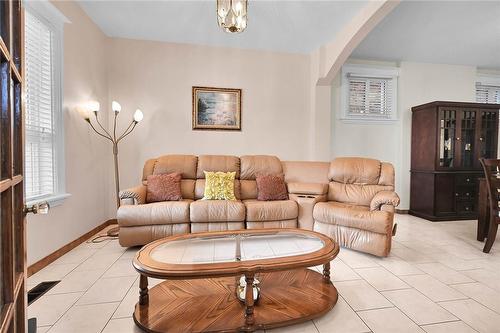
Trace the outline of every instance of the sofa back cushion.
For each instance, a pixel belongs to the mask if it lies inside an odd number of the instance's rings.
[[[240,179],[240,158],[236,156],[222,155],[200,155],[198,158],[196,177],[198,179],[205,179],[204,171],[211,172],[235,172],[235,179]]]
[[[394,167],[389,163],[383,163],[377,160],[365,158],[344,157],[335,159],[331,162],[328,176],[330,181],[328,195],[328,200],[359,205],[369,206],[372,199],[379,191],[387,190],[394,191]]]
[[[197,156],[193,155],[166,155],[160,157],[156,159],[153,170],[153,174],[157,174],[172,173],[176,172],[181,173],[182,179],[196,179]]]
[[[257,174],[279,175],[283,173],[281,162],[278,157],[266,155],[247,155],[240,157],[241,167],[240,181],[241,193],[241,199],[244,200],[257,198],[257,185],[256,180]]]
[[[314,183],[329,184],[328,172],[329,173],[330,162],[304,161],[282,161],[283,172],[285,176],[285,181],[288,183]]]
[[[183,199],[194,199],[194,195],[197,163],[197,156],[193,155],[166,155],[153,159],[147,160],[144,166],[142,181],[144,185],[147,185],[147,177],[150,175],[154,175],[174,173],[180,173],[182,178],[181,183],[181,191]]]

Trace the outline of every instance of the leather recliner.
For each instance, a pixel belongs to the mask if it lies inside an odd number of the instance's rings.
[[[394,191],[394,170],[392,165],[388,163],[382,163],[378,160],[363,158],[337,158],[331,162],[328,175],[329,180],[328,201],[317,203],[314,208],[313,214],[314,222],[314,230],[330,236],[343,246],[380,256],[387,256],[390,252],[393,227],[394,208],[399,204],[399,198]]]

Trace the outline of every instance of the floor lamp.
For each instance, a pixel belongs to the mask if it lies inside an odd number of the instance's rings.
[[[118,209],[120,205],[119,190],[119,178],[118,155],[118,143],[132,132],[136,126],[143,118],[143,114],[141,110],[137,109],[134,114],[131,122],[129,125],[121,135],[117,135],[116,132],[117,118],[121,110],[121,105],[115,101],[112,102],[112,109],[114,113],[113,130],[111,134],[99,121],[98,115],[100,108],[100,103],[95,101],[89,103],[88,107],[89,113],[88,112],[84,114],[84,118],[90,126],[98,135],[111,141],[113,147],[114,167],[115,187],[116,205]],[[108,236],[118,236],[119,227],[108,230]],[[90,113],[94,113],[95,118],[94,122],[99,126],[100,130],[92,123]]]

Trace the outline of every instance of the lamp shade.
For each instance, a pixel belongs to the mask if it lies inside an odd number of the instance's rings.
[[[92,111],[93,112],[98,112],[100,109],[100,103],[97,101],[90,101],[88,104],[88,110]]]
[[[89,112],[91,111],[87,105],[87,107],[83,106],[78,106],[76,110],[84,120],[88,121],[90,118],[91,113]]]
[[[140,122],[143,118],[143,114],[141,110],[139,109],[138,108],[135,112],[133,117],[135,122]]]
[[[116,101],[112,101],[112,110],[117,113],[121,111],[121,105]]]

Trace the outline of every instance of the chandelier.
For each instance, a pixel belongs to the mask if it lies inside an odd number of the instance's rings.
[[[247,23],[247,4],[248,0],[217,0],[217,15],[218,25],[225,31],[231,33],[239,33],[246,29]]]

